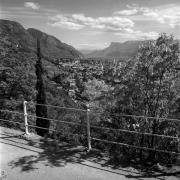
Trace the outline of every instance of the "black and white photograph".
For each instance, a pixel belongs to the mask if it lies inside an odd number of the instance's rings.
[[[180,180],[180,0],[0,0],[0,180]]]

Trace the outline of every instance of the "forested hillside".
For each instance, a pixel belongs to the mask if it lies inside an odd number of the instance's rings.
[[[13,110],[22,110],[22,105],[21,101],[25,100],[35,102],[36,98],[36,82],[35,65],[37,61],[37,38],[41,39],[40,40],[41,47],[41,51],[43,58],[42,60],[45,77],[44,75],[45,86],[47,97],[47,103],[56,103],[61,106],[65,105],[68,106],[76,106],[72,99],[63,90],[56,88],[59,86],[51,79],[58,71],[59,73],[59,68],[55,62],[63,58],[78,58],[82,55],[72,47],[66,44],[61,42],[54,37],[50,36],[35,29],[25,30],[22,25],[16,22],[5,20],[0,20],[0,85],[0,99],[1,107],[7,108]],[[35,111],[34,107],[31,107],[32,112],[36,112]],[[7,117],[10,115],[6,115]]]

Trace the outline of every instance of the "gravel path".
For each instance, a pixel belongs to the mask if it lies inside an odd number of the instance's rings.
[[[133,168],[122,168],[114,169],[110,167],[102,166],[101,159],[96,163],[96,159],[92,157],[84,158],[87,155],[82,147],[74,147],[70,145],[62,143],[57,146],[51,139],[44,141],[39,137],[32,134],[27,138],[23,133],[19,131],[1,127],[0,136],[0,179],[15,180],[110,180],[145,179],[176,180],[180,179],[180,172],[176,173],[176,176],[171,175],[167,176],[159,175],[148,177],[146,178],[136,170]],[[5,178],[1,178],[2,175]],[[172,170],[175,171],[176,169]]]

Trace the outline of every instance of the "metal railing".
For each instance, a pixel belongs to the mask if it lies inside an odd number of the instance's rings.
[[[86,128],[87,142],[88,152],[92,149],[91,141],[97,141],[110,144],[116,144],[122,146],[143,150],[160,152],[161,153],[166,153],[180,155],[179,149],[178,152],[176,152],[158,149],[133,145],[119,142],[101,139],[95,137],[91,137],[91,129],[108,130],[119,132],[123,132],[131,134],[136,134],[141,135],[158,137],[171,139],[176,140],[179,145],[180,140],[180,136],[171,136],[163,134],[155,134],[147,132],[141,132],[123,129],[119,129],[103,127],[99,126],[91,125],[90,120],[90,113],[99,114],[95,112],[91,112],[88,105],[86,110],[84,109],[72,108],[56,106],[48,104],[38,104],[31,102],[24,101],[23,104],[23,113],[21,112],[8,110],[4,109],[0,109],[0,112],[4,112],[16,114],[25,116],[24,117],[24,123],[19,122],[15,121],[12,121],[4,119],[0,119],[0,121],[15,123],[22,125],[24,125],[25,131],[25,132],[28,136],[29,132],[29,127],[43,129],[56,132],[60,132],[60,131],[53,129],[45,128],[33,125],[29,125],[28,122],[28,117],[45,119],[46,120],[62,123],[67,124],[82,126]],[[30,114],[28,114],[27,109],[27,104],[39,105],[51,107],[55,108],[71,110],[76,111],[81,111],[86,113],[86,125],[80,123],[74,122],[65,121],[51,118],[40,117]],[[158,117],[150,117],[133,115],[119,114],[112,114],[113,116],[124,117],[141,118],[150,119],[152,120],[157,118]],[[179,119],[158,118],[159,120],[167,121],[171,121],[175,122],[180,123],[180,119]]]

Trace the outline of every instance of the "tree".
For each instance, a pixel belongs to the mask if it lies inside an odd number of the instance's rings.
[[[23,112],[22,104],[23,100],[25,100],[29,101],[34,99],[36,95],[35,88],[36,83],[34,63],[35,57],[33,53],[29,53],[20,51],[16,44],[10,41],[12,40],[6,36],[3,36],[0,40],[0,96],[0,107],[6,109]],[[13,121],[17,121],[22,123],[24,121],[22,116],[16,114],[8,113],[4,113],[0,112],[0,115],[2,119],[8,119]],[[0,123],[6,125],[10,127],[21,128],[20,124],[15,124],[3,122]],[[7,40],[5,42],[3,38]]]
[[[44,119],[42,118],[47,118],[47,107],[45,106],[46,102],[46,96],[44,84],[43,79],[43,71],[41,59],[40,42],[41,41],[37,40],[37,56],[36,71],[37,81],[36,88],[37,92],[36,103],[37,101],[36,110],[36,115],[37,117],[36,122],[36,126],[43,128],[47,128],[47,130],[45,129],[36,128],[36,131],[38,135],[43,136],[47,135],[50,124],[49,120]]]
[[[172,36],[170,36],[163,34],[154,42],[150,42],[145,46],[143,46],[140,50],[137,58],[138,62],[136,68],[135,78],[138,83],[139,89],[142,92],[140,97],[143,107],[141,106],[142,111],[145,116],[150,116],[157,117],[151,122],[150,129],[152,134],[164,134],[168,132],[171,127],[168,122],[166,126],[162,126],[163,122],[158,119],[162,117],[168,118],[166,117],[172,116],[174,109],[179,93],[177,87],[177,82],[179,85],[179,81],[180,73],[175,69],[180,65],[179,52],[180,54],[179,44],[174,40]],[[160,143],[160,139],[155,138],[155,136],[153,136],[147,140],[150,148],[156,147]],[[151,152],[149,158],[150,159],[155,159],[155,153]],[[144,138],[142,135],[141,146],[144,142]],[[173,134],[176,135],[178,129],[176,129]],[[164,144],[165,144],[170,140],[165,139]]]
[[[116,107],[113,111],[128,114],[150,116],[155,118],[150,120],[143,118],[144,119],[137,118],[126,118],[126,122],[123,128],[128,128],[131,130],[143,132],[148,132],[154,134],[161,134],[177,136],[178,132],[178,128],[175,123],[169,122],[164,122],[158,118],[165,118],[172,117],[176,111],[178,106],[177,101],[179,98],[179,84],[180,72],[175,69],[180,65],[180,58],[179,60],[180,50],[179,45],[172,37],[165,34],[163,34],[155,41],[150,41],[143,45],[139,50],[138,54],[134,60],[134,65],[130,67],[132,69],[125,74],[126,78],[125,82],[121,80],[121,85],[118,85],[119,90],[115,87],[115,93],[117,97]],[[177,151],[177,140],[158,138],[154,136],[146,136],[142,135],[137,137],[135,141],[133,139],[132,144],[140,146],[146,146],[151,148],[162,149],[172,151],[172,150]],[[156,153],[149,151],[149,155],[148,158],[150,161],[164,159],[169,162],[172,158],[167,158],[168,156],[163,154],[164,158],[157,158],[163,155],[159,154],[156,157]],[[148,155],[147,151],[145,152],[146,156]],[[116,119],[113,123],[117,123]],[[142,150],[140,155],[142,158]]]

